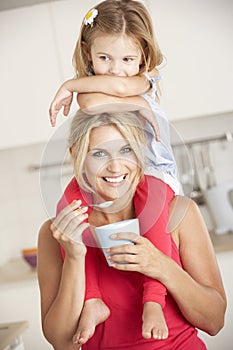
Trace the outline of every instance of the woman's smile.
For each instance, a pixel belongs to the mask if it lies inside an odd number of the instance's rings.
[[[123,174],[123,175],[112,177],[106,176],[108,177],[103,177],[103,180],[109,183],[114,186],[120,185],[126,178],[127,176],[127,174]]]

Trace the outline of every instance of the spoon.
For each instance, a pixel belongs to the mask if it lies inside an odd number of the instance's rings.
[[[92,204],[88,205],[80,206],[80,208],[87,207],[94,207],[103,208],[101,209],[106,208],[112,205],[113,203],[113,201],[106,201],[104,202],[103,202],[99,204]]]

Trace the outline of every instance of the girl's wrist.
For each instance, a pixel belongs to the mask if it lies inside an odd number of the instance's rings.
[[[74,86],[78,84],[77,83],[78,79],[70,79],[68,80],[63,84],[63,88],[71,92],[71,93],[76,92],[77,92],[77,86]]]

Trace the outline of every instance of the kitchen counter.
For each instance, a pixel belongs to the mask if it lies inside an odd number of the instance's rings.
[[[22,322],[8,323],[1,323],[0,326],[0,350],[4,350],[7,347],[14,344],[20,344],[20,337],[23,332],[29,327],[29,323],[26,321],[20,321]]]

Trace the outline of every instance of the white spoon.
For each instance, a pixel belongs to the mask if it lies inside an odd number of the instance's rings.
[[[80,206],[80,208],[87,207],[94,207],[103,208],[101,209],[106,208],[112,205],[113,203],[113,201],[105,201],[107,202],[103,202],[99,204],[92,204],[88,205]]]

